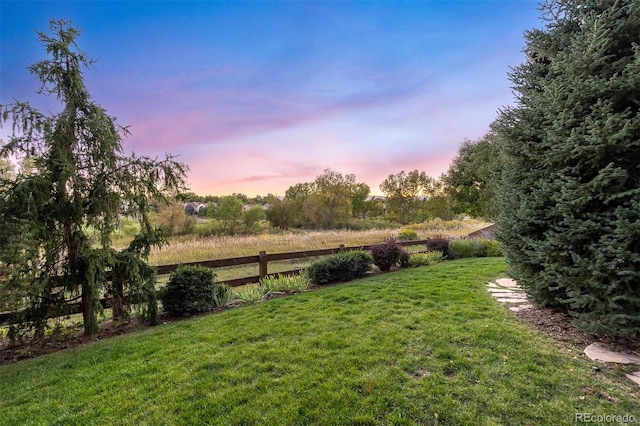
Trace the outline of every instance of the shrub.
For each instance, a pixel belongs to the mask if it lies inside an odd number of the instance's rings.
[[[409,262],[409,266],[414,267],[430,265],[439,261],[443,258],[442,252],[435,251],[431,251],[426,253],[415,253],[410,255]]]
[[[410,257],[410,253],[404,250],[402,250],[400,254],[400,257],[398,263],[401,268],[405,268],[409,266]]]
[[[449,257],[449,244],[451,240],[445,237],[437,236],[438,237],[431,238],[426,240],[427,251],[436,251],[441,252],[443,257]]]
[[[395,239],[390,239],[382,244],[376,245],[371,248],[371,253],[373,258],[373,262],[380,270],[384,272],[388,271],[400,261],[404,249],[397,243]]]
[[[459,239],[450,241],[449,246],[449,257],[453,259],[466,258],[477,257],[475,248],[474,247],[473,240],[463,239]]]
[[[457,220],[453,220],[443,221],[443,226],[445,230],[452,230],[465,229],[466,225],[464,221],[460,220]]]
[[[120,220],[120,229],[123,235],[128,237],[132,237],[136,235],[140,232],[140,225],[138,221],[129,218],[123,217]]]
[[[205,238],[210,236],[222,234],[222,225],[215,219],[209,219],[205,222],[201,223],[197,223],[194,228],[194,233],[200,237]]]
[[[316,284],[324,284],[335,281],[346,281],[362,277],[371,270],[373,260],[370,254],[364,251],[350,251],[329,256],[312,263],[308,270],[309,276],[312,282]]]
[[[376,217],[374,218],[356,219],[352,219],[342,224],[342,227],[347,230],[355,231],[378,230],[385,230],[396,227],[398,224],[391,223],[387,220],[383,218]]]
[[[495,240],[483,240],[485,241],[486,249],[486,256],[489,257],[502,257],[503,255],[499,242]]]
[[[429,220],[425,221],[421,224],[420,225],[423,229],[431,231],[441,231],[445,229],[444,225],[444,221],[440,218],[436,218]]]
[[[152,221],[154,225],[159,227],[169,236],[186,235],[192,233],[195,227],[197,220],[194,216],[187,215],[184,210],[183,206],[176,204],[165,206],[160,210],[160,212],[154,215]]]
[[[188,315],[206,311],[218,306],[223,305],[228,300],[229,294],[229,290],[226,285],[214,283],[215,274],[212,269],[198,266],[182,266],[172,273],[166,286],[160,294],[164,312],[169,315],[174,316]]]
[[[417,232],[413,229],[409,228],[402,228],[398,234],[398,240],[405,241],[410,241],[417,240],[418,236]]]
[[[450,258],[483,257],[497,257],[502,256],[498,241],[485,239],[458,239],[450,242],[449,248]]]

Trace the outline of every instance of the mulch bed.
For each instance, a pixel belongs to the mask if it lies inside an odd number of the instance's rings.
[[[578,348],[582,350],[587,346],[595,342],[601,342],[606,344],[616,351],[631,353],[640,356],[640,341],[623,338],[616,338],[594,334],[579,329],[573,326],[571,316],[564,312],[548,308],[534,307],[513,313],[519,318],[546,335],[561,343]]]

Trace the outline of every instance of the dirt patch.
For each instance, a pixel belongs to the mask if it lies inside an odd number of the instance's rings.
[[[69,327],[58,334],[55,333],[42,339],[28,341],[25,343],[10,347],[7,338],[0,340],[0,365],[16,362],[24,359],[37,357],[65,349],[77,347],[93,342],[95,342],[149,327],[148,325],[140,323],[133,318],[129,323],[123,324],[117,324],[110,320],[102,322],[99,327],[99,331],[91,338],[84,336],[82,327]]]

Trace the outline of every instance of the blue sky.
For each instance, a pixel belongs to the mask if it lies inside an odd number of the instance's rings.
[[[153,157],[173,153],[190,166],[189,183],[195,193],[221,195],[239,192],[249,195],[283,194],[290,185],[314,180],[325,168],[356,175],[357,180],[369,184],[373,193],[380,193],[378,186],[389,174],[417,169],[435,177],[446,171],[462,140],[482,138],[499,109],[514,102],[508,78],[509,67],[523,62],[524,31],[540,26],[536,1],[189,1],[0,1],[0,103],[9,103],[13,97],[55,112],[56,104],[35,94],[37,83],[26,68],[46,56],[34,30],[48,31],[49,19],[67,18],[83,30],[77,44],[91,57],[99,59],[94,68],[85,72],[85,81],[92,96],[122,125],[129,125],[131,134],[124,142],[125,151]],[[8,128],[0,133],[6,140]]]

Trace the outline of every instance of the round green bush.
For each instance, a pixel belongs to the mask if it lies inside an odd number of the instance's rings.
[[[363,277],[370,271],[373,260],[370,254],[366,252],[357,250],[340,253],[326,257],[312,263],[308,269],[309,276],[312,282],[319,285],[337,281],[347,281]]]
[[[413,229],[409,228],[404,228],[402,229],[401,229],[397,236],[398,240],[403,241],[410,241],[417,240],[418,236],[417,232]]]
[[[473,241],[468,239],[458,239],[450,241],[449,246],[449,256],[451,259],[468,258],[477,257],[475,247]]]
[[[189,315],[207,311],[222,304],[226,299],[228,294],[228,290],[225,285],[214,283],[215,274],[212,269],[199,266],[182,266],[172,273],[166,286],[161,293],[160,298],[162,302],[164,312],[168,315],[173,316],[178,316]]]

